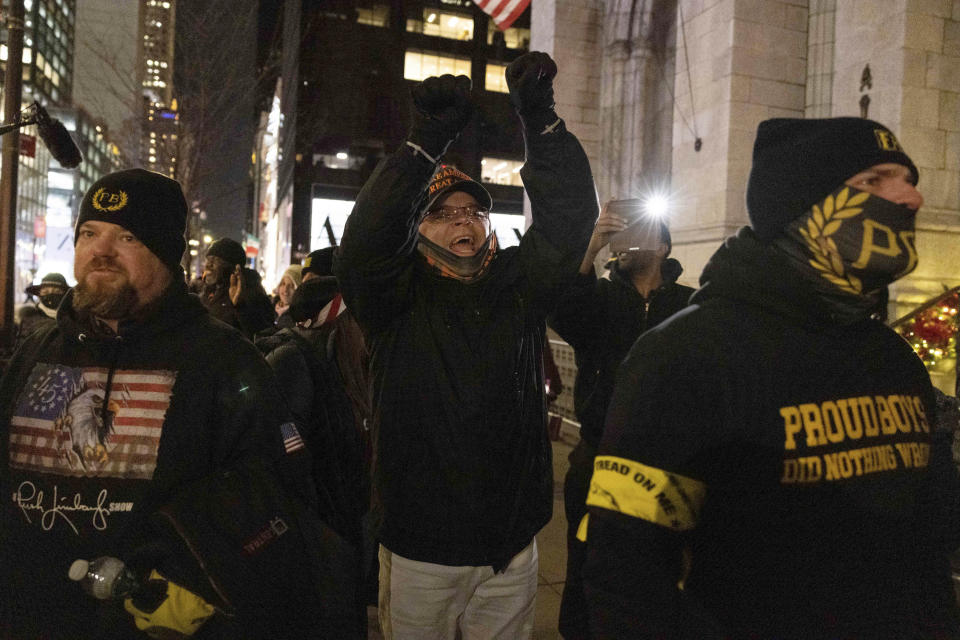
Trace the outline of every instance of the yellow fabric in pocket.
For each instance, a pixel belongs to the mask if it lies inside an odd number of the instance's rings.
[[[587,540],[588,525],[589,519],[589,512],[583,516],[580,522],[576,534],[576,538],[581,542],[586,542]]]
[[[167,597],[156,610],[151,613],[143,612],[135,607],[131,599],[124,599],[124,609],[134,616],[136,627],[154,638],[165,638],[188,637],[194,634],[215,611],[215,608],[199,596],[172,582],[167,581]],[[158,571],[152,570],[149,579],[166,580]]]
[[[587,505],[615,511],[678,531],[690,530],[696,526],[706,491],[706,485],[697,480],[642,464],[628,459],[612,456],[596,456],[594,463],[594,470],[587,499]]]

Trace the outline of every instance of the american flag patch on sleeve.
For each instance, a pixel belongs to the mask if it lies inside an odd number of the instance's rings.
[[[304,448],[304,443],[294,423],[290,422],[285,422],[280,427],[281,433],[285,450],[288,454],[298,450]]]

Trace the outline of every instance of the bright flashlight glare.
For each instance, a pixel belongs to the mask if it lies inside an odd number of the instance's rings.
[[[661,218],[665,216],[669,208],[669,199],[666,195],[660,194],[653,194],[648,196],[644,200],[644,208],[647,215],[656,218]]]

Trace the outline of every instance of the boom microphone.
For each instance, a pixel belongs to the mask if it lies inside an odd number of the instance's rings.
[[[45,109],[37,102],[36,107],[36,121],[38,133],[47,148],[60,165],[65,168],[76,168],[81,162],[83,156],[63,124],[58,120],[50,117]]]

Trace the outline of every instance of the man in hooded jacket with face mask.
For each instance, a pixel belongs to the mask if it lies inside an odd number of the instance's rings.
[[[551,517],[553,497],[551,450],[547,432],[542,359],[546,318],[563,283],[575,275],[597,215],[596,194],[586,155],[553,109],[554,62],[545,54],[533,52],[516,59],[505,71],[513,102],[522,120],[527,159],[521,174],[531,202],[533,221],[517,248],[498,249],[489,222],[490,195],[457,168],[437,165],[448,145],[468,123],[472,110],[468,78],[448,76],[427,79],[413,90],[415,117],[408,140],[379,166],[363,188],[346,227],[335,270],[348,306],[365,333],[370,350],[373,384],[374,508],[380,515],[380,621],[386,638],[455,638],[526,638],[531,636],[538,564],[534,536]]]
[[[60,303],[69,288],[64,276],[59,273],[49,273],[44,276],[39,284],[34,284],[25,288],[25,293],[36,298],[36,303],[29,305],[25,305],[16,309],[16,316],[17,332],[15,342],[15,348],[32,332],[49,325],[55,324],[57,311]]]
[[[950,434],[935,430],[933,392],[927,372],[907,343],[874,317],[885,286],[915,269],[914,224],[921,203],[917,169],[887,127],[858,117],[817,120],[773,119],[759,124],[746,198],[751,225],[727,240],[708,262],[689,307],[638,339],[620,368],[588,494],[589,517],[581,531],[589,547],[584,573],[593,638],[958,638],[957,614],[946,555],[958,546],[958,476],[950,458]]]

